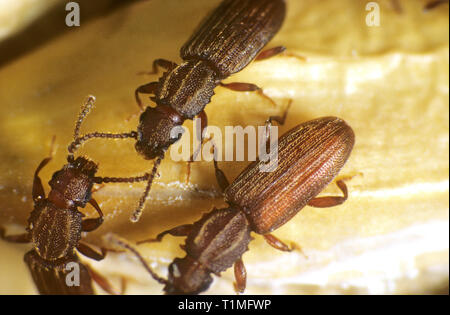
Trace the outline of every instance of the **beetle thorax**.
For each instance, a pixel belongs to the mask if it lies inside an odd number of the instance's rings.
[[[90,200],[93,184],[93,178],[97,170],[97,165],[93,162],[83,157],[79,157],[74,161],[66,165],[59,171],[55,172],[49,183],[52,189],[51,190],[48,197],[49,201],[59,208],[68,208],[85,207],[86,203]]]
[[[199,60],[191,60],[183,63],[172,70],[165,73],[159,81],[159,87],[154,100],[159,105],[169,105],[174,109],[182,116],[186,119],[191,119],[198,115],[210,101],[214,93],[214,88],[218,85],[217,76],[214,70],[209,66],[207,62]]]

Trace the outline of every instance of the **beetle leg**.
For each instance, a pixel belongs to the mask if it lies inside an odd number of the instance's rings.
[[[156,238],[139,241],[135,244],[139,244],[153,242],[161,242],[164,236],[168,234],[174,236],[178,237],[182,237],[186,236],[191,232],[193,225],[191,224],[186,224],[184,225],[178,226],[176,227],[158,234]]]
[[[80,242],[79,242],[76,248],[77,248],[77,250],[85,256],[94,260],[99,261],[104,259],[106,255],[106,250],[103,248],[101,248],[101,253],[99,253],[93,249],[88,245],[84,243]]]
[[[268,143],[270,135],[270,129],[272,126],[274,121],[275,121],[280,125],[284,125],[287,115],[292,103],[292,100],[290,99],[286,108],[282,116],[271,116],[267,119],[265,123],[266,133],[266,143]]]
[[[338,180],[336,183],[340,190],[343,192],[344,196],[338,196],[320,197],[312,199],[308,202],[308,205],[311,206],[320,208],[331,207],[339,205],[343,203],[347,200],[348,196],[348,192],[347,187],[343,180]]]
[[[122,278],[121,288],[122,289],[118,292],[116,288],[114,288],[108,280],[103,276],[89,266],[85,265],[92,279],[93,280],[106,292],[112,295],[123,295],[125,291],[126,286],[125,283],[126,283],[124,278]]]
[[[255,61],[259,61],[267,59],[285,52],[286,48],[287,47],[281,46],[277,46],[272,48],[264,50],[258,54],[256,58],[254,59]]]
[[[159,82],[150,82],[150,83],[143,85],[139,86],[135,91],[135,95],[136,101],[138,105],[143,112],[144,108],[144,107],[140,98],[139,97],[139,93],[146,94],[153,94],[153,96],[156,92],[159,84]]]
[[[254,60],[257,61],[265,60],[266,59],[279,55],[297,58],[302,61],[306,61],[306,57],[292,53],[286,51],[286,47],[282,46],[278,46],[269,49],[263,50],[265,51],[260,52]]]
[[[86,232],[90,232],[96,229],[102,224],[104,220],[103,218],[103,214],[97,202],[93,199],[92,199],[88,202],[95,208],[99,215],[99,217],[94,219],[86,219],[82,221],[82,231]]]
[[[200,120],[201,129],[200,135],[197,135],[199,142],[199,144],[187,163],[187,174],[186,183],[189,183],[190,179],[191,169],[191,164],[197,157],[205,140],[205,132],[208,125],[208,119],[205,111],[203,111],[197,116]]]
[[[296,250],[300,252],[302,254],[307,258],[307,257],[302,250],[300,246],[293,242],[292,241],[290,246],[289,246],[279,239],[273,235],[271,234],[265,234],[263,236],[267,243],[274,248],[281,251],[290,252]]]
[[[56,137],[55,136],[52,138],[51,149],[49,156],[41,161],[34,174],[34,178],[32,190],[32,195],[34,202],[38,202],[37,201],[45,198],[45,192],[43,187],[42,182],[39,176],[39,172],[52,160],[54,154],[54,150],[55,142]]]
[[[284,125],[287,115],[292,103],[292,99],[290,99],[286,108],[284,111],[282,116],[270,116],[266,121],[266,127],[268,124],[270,128],[273,124],[273,121],[275,121],[280,125]]]
[[[229,186],[229,182],[226,176],[223,171],[219,168],[216,159],[214,159],[215,175],[220,188],[221,188],[222,192],[225,192],[226,188]]]
[[[15,235],[5,235],[6,233],[4,228],[2,227],[0,227],[0,238],[8,242],[17,243],[29,243],[30,241],[30,234],[28,233],[21,234]]]
[[[263,89],[254,84],[250,83],[232,82],[234,83],[224,83],[220,82],[219,85],[225,88],[227,88],[233,91],[242,92],[255,92],[261,96],[262,97],[266,99],[275,107],[277,107],[277,104],[268,96],[263,92]]]
[[[157,59],[153,61],[152,70],[153,71],[147,72],[143,71],[138,73],[139,75],[144,74],[152,75],[158,73],[158,67],[162,68],[166,70],[171,70],[178,66],[177,64],[171,61],[164,59]]]
[[[239,294],[244,292],[246,287],[246,281],[247,275],[244,263],[243,264],[242,258],[239,258],[234,264],[234,273],[236,282],[234,284],[235,291]]]

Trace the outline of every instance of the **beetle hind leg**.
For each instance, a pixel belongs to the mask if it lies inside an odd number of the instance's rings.
[[[348,190],[346,185],[344,181],[339,179],[336,183],[339,188],[342,192],[344,196],[339,196],[319,197],[311,199],[308,203],[308,205],[313,207],[322,208],[331,207],[339,205],[343,203],[347,200],[348,196]]]
[[[265,240],[269,245],[278,250],[286,252],[297,251],[307,258],[302,249],[299,245],[293,242],[291,242],[290,246],[285,243],[273,235],[271,234],[265,234],[263,236]]]
[[[306,57],[293,53],[286,51],[286,47],[282,46],[277,46],[272,48],[264,50],[258,54],[256,58],[255,57],[255,61],[260,61],[268,59],[275,56],[282,56],[293,57],[298,59],[303,62],[306,61]]]

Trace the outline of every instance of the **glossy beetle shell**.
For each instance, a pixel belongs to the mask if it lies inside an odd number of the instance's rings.
[[[260,164],[265,162],[257,161],[250,164],[226,190],[225,195],[228,202],[239,207],[246,213],[254,231],[260,234],[269,233],[287,222],[328,185],[338,173],[348,159],[354,144],[354,134],[352,129],[341,119],[334,117],[324,117],[301,124],[292,129],[281,137],[278,142],[278,167],[272,172],[260,172]]]
[[[241,70],[253,60],[261,49],[268,43],[281,27],[285,16],[286,6],[284,0],[225,0],[207,17],[181,49],[181,57],[185,60],[191,59],[208,61],[212,68],[216,70],[222,79]]]

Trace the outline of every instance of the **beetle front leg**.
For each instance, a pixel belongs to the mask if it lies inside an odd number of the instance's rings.
[[[102,224],[104,220],[103,218],[103,214],[97,202],[93,199],[92,199],[88,202],[95,208],[99,215],[99,217],[94,219],[86,219],[82,221],[82,231],[86,232],[90,232],[96,229]]]
[[[48,157],[42,160],[35,171],[34,176],[32,191],[32,197],[34,202],[38,202],[37,201],[45,198],[45,192],[43,187],[42,182],[39,176],[40,171],[52,160],[54,153],[55,140],[56,138],[57,137],[53,136],[51,144],[50,153]]]
[[[343,180],[338,180],[336,183],[339,188],[343,193],[344,196],[338,196],[320,197],[312,199],[308,202],[308,205],[314,207],[322,208],[331,207],[339,205],[343,203],[347,200],[348,196],[348,190],[346,185]]]
[[[136,101],[138,105],[142,111],[144,110],[144,106],[139,96],[139,93],[144,94],[151,94],[155,95],[156,92],[159,84],[159,82],[150,82],[150,83],[143,85],[139,86],[135,91],[135,95]]]
[[[88,245],[81,242],[79,242],[76,248],[82,254],[87,257],[97,261],[103,260],[105,258],[107,250],[103,248],[101,248],[101,253],[99,253],[92,248]]]
[[[196,135],[199,137],[199,144],[191,156],[188,162],[187,163],[187,170],[186,183],[189,183],[190,179],[191,169],[191,163],[194,162],[200,151],[204,141],[205,141],[204,134],[208,125],[208,119],[205,111],[203,111],[196,117],[200,119],[200,124],[201,126],[200,130],[200,135]]]
[[[234,273],[236,282],[234,283],[234,287],[237,294],[239,294],[245,292],[247,275],[245,266],[242,260],[242,258],[239,258],[234,264]]]
[[[178,66],[177,64],[171,61],[164,59],[157,59],[153,61],[152,67],[152,71],[148,72],[140,72],[137,74],[146,74],[150,75],[157,74],[158,72],[158,67],[162,68],[166,70],[171,70]]]
[[[164,236],[168,234],[177,237],[184,237],[188,235],[191,231],[193,226],[192,224],[187,224],[179,226],[176,227],[158,234],[156,238],[148,239],[140,241],[139,241],[135,244],[139,244],[153,242],[161,242]]]

